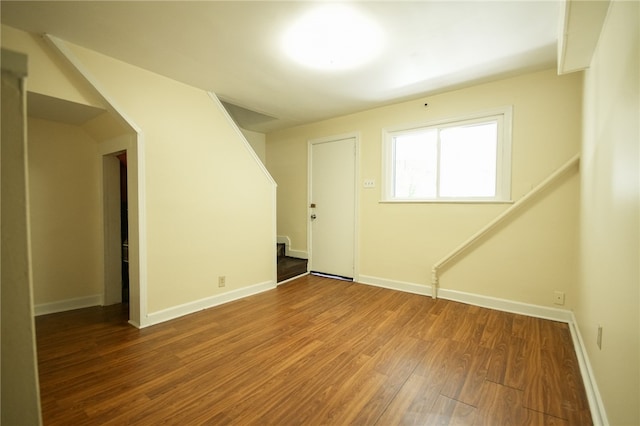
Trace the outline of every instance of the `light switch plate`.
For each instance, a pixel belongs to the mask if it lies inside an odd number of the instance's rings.
[[[363,183],[363,187],[366,188],[375,188],[375,180],[373,179],[365,179]]]

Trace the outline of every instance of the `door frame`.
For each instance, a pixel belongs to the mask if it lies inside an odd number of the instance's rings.
[[[307,141],[307,198],[305,223],[307,228],[307,248],[309,263],[308,270],[313,270],[313,253],[312,246],[313,236],[310,217],[312,213],[311,211],[313,175],[312,164],[312,159],[313,145],[322,143],[335,142],[346,139],[355,139],[354,172],[354,209],[353,216],[354,224],[353,247],[354,252],[353,255],[353,282],[359,281],[359,237],[360,233],[359,216],[360,193],[358,185],[360,173],[359,169],[360,161],[360,132],[355,131],[347,133],[324,137],[311,139]]]
[[[146,321],[146,246],[145,237],[146,223],[144,211],[144,165],[141,158],[143,151],[141,147],[142,139],[140,133],[123,135],[99,143],[99,154],[103,163],[105,157],[113,156],[123,152],[127,152],[127,190],[128,202],[129,248],[128,258],[129,262],[129,323],[137,328],[142,328],[148,325]],[[103,167],[101,178],[101,184],[103,209],[103,233],[112,232],[113,224],[107,224],[107,217],[104,188],[106,171]],[[103,296],[106,296],[106,278],[107,270],[106,258],[104,258],[103,285]],[[107,237],[103,237],[104,257],[109,249]],[[118,239],[121,237],[118,229]]]

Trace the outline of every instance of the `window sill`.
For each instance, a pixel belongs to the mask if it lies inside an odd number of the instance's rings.
[[[512,204],[515,202],[512,200],[379,200],[378,203],[381,204]]]

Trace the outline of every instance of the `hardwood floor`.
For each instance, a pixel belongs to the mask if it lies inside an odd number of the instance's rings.
[[[588,425],[591,419],[568,325],[400,292],[313,276],[306,276],[267,292],[141,330],[126,324],[126,311],[121,306],[85,309],[36,318],[43,420],[45,425],[64,424],[168,424],[387,425],[404,424],[543,425]]]

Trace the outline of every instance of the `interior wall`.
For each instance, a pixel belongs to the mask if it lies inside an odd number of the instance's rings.
[[[574,311],[606,410],[609,422],[614,425],[640,424],[640,174],[640,127],[640,89],[639,42],[640,12],[638,2],[612,1],[590,68],[586,73],[584,89],[584,123],[582,151],[581,262],[580,298]],[[596,340],[598,325],[602,327],[602,349],[598,348]]]
[[[103,291],[103,259],[101,183],[101,164],[97,144],[81,127],[29,117],[28,124],[30,197],[30,211],[33,263],[34,301],[36,306],[73,299],[86,298],[101,300]]]
[[[33,308],[33,292],[31,266],[31,251],[29,237],[28,169],[26,153],[26,129],[24,79],[27,73],[27,57],[8,51],[2,49],[1,106],[1,135],[0,166],[2,186],[1,197],[1,242],[0,355],[0,408],[0,423],[6,425],[41,425],[41,417]]]
[[[41,36],[21,31],[5,25],[0,25],[2,46],[19,52],[28,52],[29,64],[28,91],[74,102],[79,104],[104,108],[104,104],[91,88],[77,78],[78,77],[61,58],[54,54]]]
[[[577,166],[568,171],[547,189],[531,200],[514,215],[483,239],[470,251],[442,273],[440,279],[441,287],[475,294],[479,293],[493,297],[544,306],[563,308],[571,308],[578,302],[577,285],[579,250],[578,242],[579,232],[580,177]],[[565,293],[564,305],[553,305],[555,291]]]
[[[66,44],[83,67],[92,75],[122,112],[140,128],[144,142],[142,154],[145,165],[145,207],[147,299],[149,314],[259,284],[275,284],[275,185],[246,147],[243,136],[229,118],[221,104],[210,97],[206,92],[71,44]],[[225,287],[218,287],[219,276],[227,278]]]
[[[255,132],[250,130],[244,129],[240,129],[260,160],[261,160],[263,164],[266,164],[266,135],[263,133]]]
[[[137,171],[136,201],[141,203],[135,210],[142,221],[130,232],[141,232],[140,247],[130,247],[130,255],[140,259],[139,268],[129,272],[140,275],[139,295],[133,287],[131,297],[140,297],[140,312],[132,305],[132,318],[140,319],[136,324],[149,325],[149,314],[179,307],[257,285],[275,286],[275,183],[246,147],[245,139],[228,117],[221,104],[206,92],[82,48],[61,42],[76,56],[121,112],[141,130],[131,160],[141,167]],[[33,80],[41,83],[40,90],[52,96],[79,102],[85,89],[94,90],[56,53],[54,48],[37,36],[2,26],[2,45],[40,58],[34,65]],[[126,130],[119,120],[116,127],[103,114],[82,127],[88,132],[108,141],[100,144],[100,156],[109,140]],[[53,88],[48,86],[52,81],[46,77],[50,73],[72,80]],[[219,276],[227,278],[225,287],[218,287]],[[110,108],[99,99],[102,108]]]
[[[513,104],[512,197],[516,201],[579,152],[580,137],[582,77],[580,73],[558,77],[553,69],[479,85],[267,134],[267,167],[278,184],[278,235],[290,237],[292,249],[307,251],[307,140],[356,131],[361,132],[359,181],[375,179],[375,189],[359,188],[359,277],[426,286],[430,284],[431,266],[507,208],[509,204],[397,203],[381,203],[382,161],[382,132],[384,128],[430,122]],[[578,186],[574,178],[569,178],[553,188],[560,193],[541,197],[533,204],[537,207],[521,217],[524,222],[496,235],[493,243],[501,245],[499,252],[491,245],[451,267],[441,278],[441,288],[464,291],[553,307],[553,291],[558,290],[567,292],[567,309],[576,301],[573,289],[577,281],[576,252],[577,248]],[[537,273],[533,279],[525,276],[533,271]],[[498,276],[494,271],[499,268],[503,270]]]

